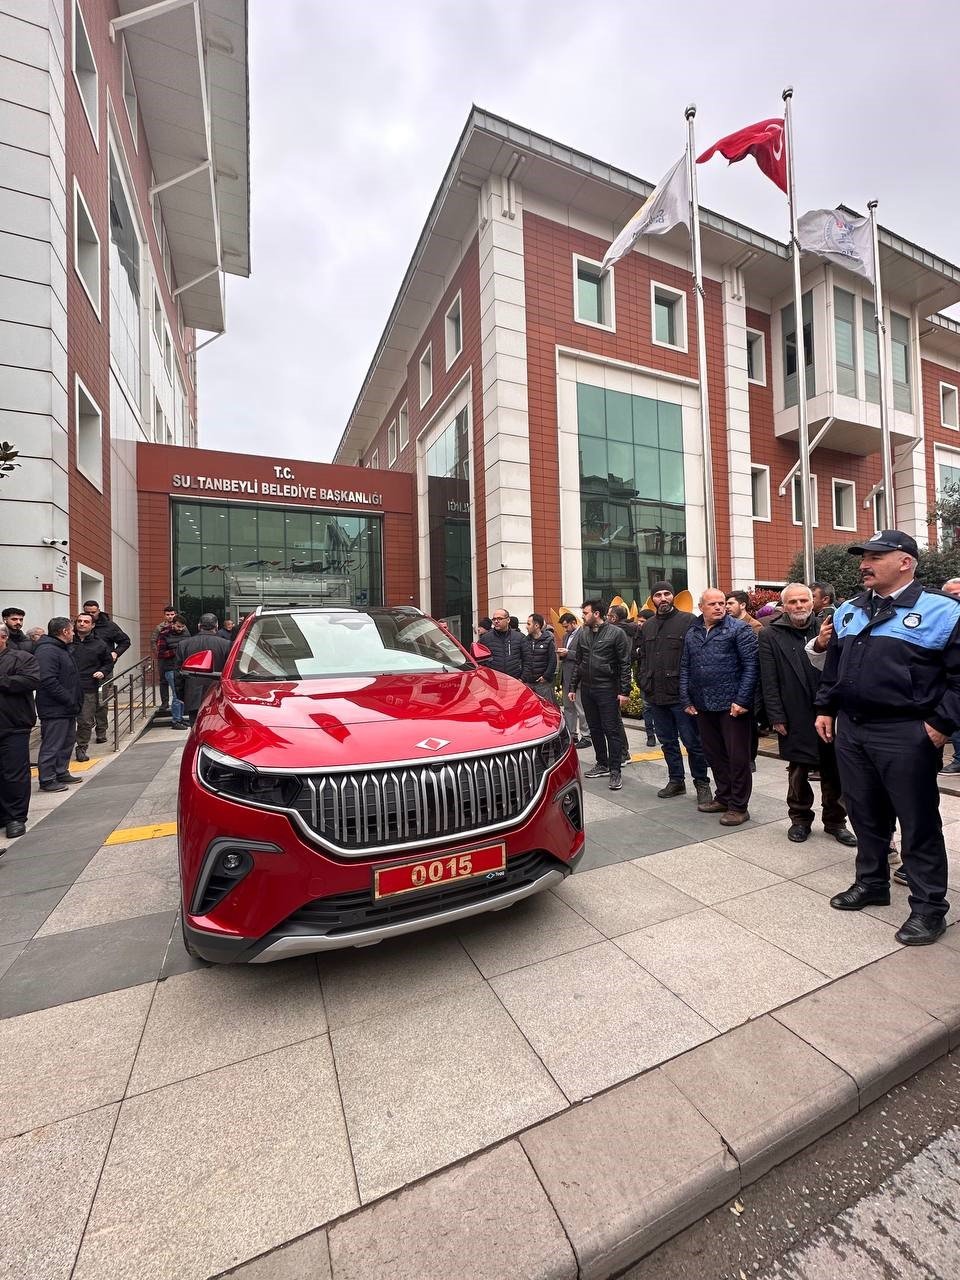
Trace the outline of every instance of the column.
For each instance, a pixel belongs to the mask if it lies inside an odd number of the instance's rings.
[[[725,399],[727,424],[727,451],[730,521],[730,588],[752,588],[755,581],[754,536],[752,513],[751,454],[745,304],[742,274],[737,268],[728,266],[723,269],[722,283]]]

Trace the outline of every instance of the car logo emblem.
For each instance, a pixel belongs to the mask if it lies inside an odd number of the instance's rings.
[[[449,740],[445,740],[431,737],[423,740],[414,745],[425,750],[438,750],[445,746],[449,745]]]

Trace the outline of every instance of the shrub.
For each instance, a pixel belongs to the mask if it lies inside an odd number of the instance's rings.
[[[815,578],[834,584],[839,602],[860,593],[862,586],[859,571],[859,558],[849,553],[847,544],[831,544],[815,549]],[[917,577],[926,587],[939,588],[951,577],[960,577],[960,542],[951,539],[943,544],[920,550],[917,572]],[[802,553],[797,554],[787,571],[789,581],[803,581]]]

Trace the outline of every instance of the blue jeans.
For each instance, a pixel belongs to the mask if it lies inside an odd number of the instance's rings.
[[[952,735],[950,739],[954,752],[954,759],[960,761],[960,730]]]
[[[699,730],[695,718],[686,714],[680,703],[667,705],[646,704],[646,715],[651,718],[658,739],[662,747],[670,781],[684,782],[685,778],[683,759],[679,744],[681,740],[686,748],[691,775],[694,781],[708,781],[708,765],[700,740]]]
[[[171,721],[175,723],[184,720],[184,705],[181,699],[177,697],[175,686],[175,673],[172,669],[164,673],[164,678],[170,690],[170,695],[171,703],[170,707],[171,713]]]

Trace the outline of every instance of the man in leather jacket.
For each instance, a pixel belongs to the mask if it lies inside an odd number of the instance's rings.
[[[624,630],[605,621],[601,601],[595,600],[583,603],[583,626],[577,648],[577,665],[568,699],[574,701],[579,690],[596,754],[596,766],[585,774],[588,779],[609,776],[609,790],[621,790],[622,723],[620,709],[628,700],[631,684],[631,644]]]

